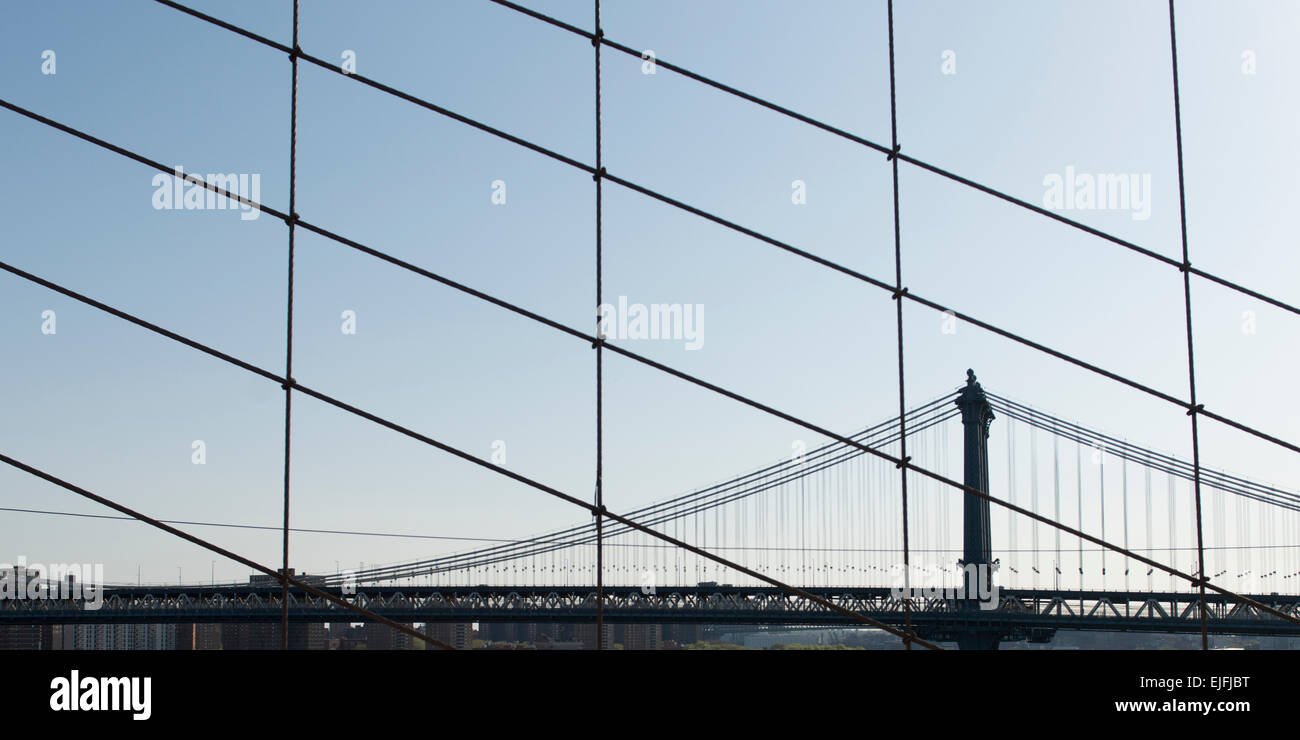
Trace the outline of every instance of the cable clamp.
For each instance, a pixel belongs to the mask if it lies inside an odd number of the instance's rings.
[[[1191,416],[1198,413],[1204,412],[1204,404],[1197,404],[1190,408],[1186,413],[1186,415]]]
[[[908,294],[909,290],[907,287],[903,287],[900,289],[894,289],[893,292],[892,299],[897,300],[904,295]]]
[[[599,181],[606,176],[607,172],[605,167],[601,166],[592,173],[593,181]]]
[[[300,57],[304,56],[304,53],[299,45],[295,44],[288,54],[291,61],[295,61]]]
[[[291,227],[296,225],[300,220],[300,216],[296,212],[282,217],[287,226]]]
[[[896,465],[896,469],[899,469],[909,467],[910,462],[912,458],[911,456],[904,456]]]
[[[1190,261],[1185,261],[1179,265],[1180,272],[1186,273],[1190,271],[1191,265]]]
[[[280,384],[282,388],[287,391],[291,388],[299,387],[295,379],[290,377]]]
[[[596,33],[592,36],[591,41],[593,47],[598,47],[601,42],[603,41],[604,37],[603,29],[597,28]]]
[[[895,144],[893,148],[887,153],[887,161],[893,161],[899,154],[901,150],[901,144]]]
[[[608,511],[606,507],[602,504],[596,507],[595,507],[591,514],[594,516],[602,516],[600,517],[608,516]]]

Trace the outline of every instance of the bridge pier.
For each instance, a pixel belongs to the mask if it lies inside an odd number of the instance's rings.
[[[997,565],[992,556],[989,502],[965,491],[963,511],[963,557],[959,562],[962,572],[963,591],[958,602],[960,610],[978,612],[988,605],[986,600],[993,586],[993,573]],[[987,442],[990,424],[994,417],[991,406],[973,371],[968,369],[966,385],[957,398],[956,405],[960,408],[964,430],[964,485],[988,493],[989,484]],[[969,629],[959,632],[957,639],[959,650],[996,650],[1001,636],[998,631]]]

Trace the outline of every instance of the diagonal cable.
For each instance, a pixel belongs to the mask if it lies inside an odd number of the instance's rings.
[[[904,289],[901,297],[951,315],[966,322],[1178,406],[1186,411],[1198,413],[1300,454],[1300,447],[1244,424],[1205,409],[1203,404],[1192,405],[1187,402],[1128,378],[973,317]],[[206,182],[192,175],[186,175],[186,182],[265,212],[337,242],[525,316],[576,336],[586,336],[580,332],[482,292],[422,269],[392,256],[286,214],[278,210]],[[605,172],[601,178],[629,186],[732,229],[832,268],[894,294],[896,289],[889,284],[812,254],[667,197],[656,194]],[[171,175],[175,170],[155,161],[0,98],[0,106]],[[585,171],[592,171],[589,166],[577,163]]]
[[[592,504],[354,406],[234,357],[10,265],[0,262],[0,269],[67,296],[281,384],[290,383],[300,392],[343,410],[578,506],[595,514],[599,509]],[[756,409],[890,462],[1055,528],[1070,535],[1104,547],[1178,578],[1196,583],[1196,577],[1014,504],[921,467],[797,417],[606,342],[608,349]],[[786,584],[620,515],[601,508],[602,516],[765,582],[849,617],[904,637],[900,631],[859,614],[842,608],[797,587]],[[1221,587],[1209,585],[1210,589],[1300,625],[1300,619]],[[592,343],[597,339],[565,326],[565,331]],[[914,642],[929,646],[920,639],[912,638]]]
[[[610,348],[619,353],[655,367],[669,373],[690,381],[719,393],[726,395],[734,399],[745,403],[761,410],[767,411],[768,413],[772,413],[781,417],[800,424],[816,431],[820,431],[821,433],[825,433],[825,430],[820,430],[816,427],[807,423],[789,416],[770,408],[756,402],[751,401],[740,396],[727,391],[718,387],[685,374],[662,365],[646,359],[625,350],[621,350],[620,348]],[[581,167],[589,170],[590,168],[580,164],[581,163],[575,163],[571,160],[568,160],[561,155],[557,155],[545,151],[541,148],[531,144],[523,140],[512,137],[502,132],[498,132],[487,127],[457,114],[452,113],[449,111],[445,111],[445,109],[440,109],[435,106],[431,104],[426,104],[426,107],[429,107],[459,120],[461,120],[471,125],[473,125],[484,130],[487,130],[515,141],[520,144],[551,155],[558,159],[561,159],[561,161],[567,161],[571,164],[577,164]],[[1272,439],[1278,443],[1291,448],[1292,449],[1297,449],[1297,448],[1289,444],[1273,438],[1267,436],[1243,426],[1238,425],[1234,422],[1224,420],[1224,421],[1244,430],[1263,437],[1267,439]],[[218,24],[231,30],[235,30],[243,35],[256,40],[260,40],[262,38],[255,35],[245,31],[239,30],[229,24],[225,24],[224,22],[219,22]],[[380,89],[383,89],[394,94],[411,99],[409,96],[377,83],[373,83],[373,85]],[[320,66],[324,66],[339,72],[339,70],[331,65],[325,64],[313,58],[307,59]],[[290,387],[295,387],[296,385],[291,378],[285,378],[283,383],[288,391]],[[934,474],[919,468],[916,468],[918,471],[931,477],[942,480],[942,476],[937,476]],[[1189,413],[1193,415],[1200,410],[1198,406],[1194,403],[1190,405]],[[295,47],[291,55],[295,60],[300,56],[306,59],[305,55],[300,55],[295,43]],[[159,0],[159,2],[163,2],[165,4],[182,9],[194,15],[195,13],[186,9],[182,8],[174,3],[170,3],[163,0]],[[1187,264],[1186,260],[1179,266],[1185,273],[1190,271],[1190,265]],[[177,335],[171,335],[174,338],[178,338],[185,343],[189,344],[192,346],[199,346],[190,340],[186,340],[183,338],[181,338]],[[281,215],[286,221],[292,227],[294,221],[296,221],[296,216],[293,218],[285,217]],[[899,466],[904,468],[907,467],[908,462],[904,459],[896,462]],[[1125,382],[1136,387],[1140,387],[1132,382],[1116,376],[1115,379],[1120,381]],[[863,448],[867,451],[888,458],[888,456],[873,450],[867,448]],[[986,495],[984,496],[988,499],[1006,506],[1005,502],[1001,502]],[[248,203],[250,202],[241,197],[235,197],[234,199],[244,203]],[[1072,358],[1062,356],[1064,360],[1065,359],[1069,359],[1077,364],[1082,364],[1077,361]],[[1187,405],[1180,401],[1167,397],[1168,398],[1181,405]],[[1052,524],[1059,527],[1063,527],[1065,525],[1057,525],[1050,521],[1046,523]],[[282,46],[271,42],[273,46],[275,46],[278,48],[283,48]],[[982,492],[974,491],[973,490],[969,492],[979,495]],[[1222,420],[1223,418],[1212,415],[1211,414],[1212,418],[1216,418]],[[1151,392],[1156,393],[1158,395],[1163,395],[1155,392],[1150,389],[1145,389]],[[5,106],[17,110],[15,107],[7,105]],[[1185,578],[1188,577],[1182,574],[1177,574]],[[833,434],[829,435],[837,438],[840,438]],[[1024,512],[1032,516],[1033,516],[1031,512]],[[317,233],[323,233],[323,232],[317,229]],[[14,271],[6,266],[6,269],[8,269],[12,272]],[[898,291],[897,286],[892,290]],[[210,20],[216,20],[212,19],[205,17],[205,19]],[[259,374],[268,374],[264,371]],[[1012,506],[1011,508],[1015,509],[1019,507]],[[949,484],[953,484],[954,482],[948,481]],[[956,484],[960,487],[965,488],[964,486],[960,486],[960,484]],[[882,283],[879,287],[885,287]],[[713,220],[717,220],[721,223],[723,222],[718,219]],[[1003,333],[999,330],[993,329],[996,331]],[[268,209],[267,208],[268,212],[274,212]],[[165,171],[166,171],[166,168],[161,168]],[[872,282],[869,278],[868,282]],[[170,333],[169,332],[165,333],[170,335]],[[896,154],[896,148],[895,150],[895,156]],[[927,305],[933,305],[932,303]],[[1017,341],[1023,341],[1022,339]],[[242,364],[237,362],[236,364]],[[1106,542],[1101,544],[1107,544]],[[596,40],[599,41],[598,37]],[[599,507],[602,509],[604,507]],[[1094,538],[1089,538],[1090,540]],[[229,197],[229,194],[226,195]],[[1103,374],[1105,374],[1103,370]],[[924,301],[921,302],[925,303]]]
[[[285,581],[297,588],[365,617],[367,621],[375,621],[444,649],[452,649],[449,645],[422,634],[413,629],[310,585],[212,543],[104,497],[31,466],[0,452],[0,461],[91,500],[117,511],[265,574],[278,581]]]
[[[1192,404],[1103,368],[945,306],[908,291],[902,296],[941,312],[946,312],[961,320],[1181,407],[1186,411],[1202,414],[1242,431],[1298,453],[1299,446],[1203,408],[1203,404]],[[305,53],[298,53],[297,58],[430,110],[594,175],[597,169],[557,152],[356,73],[345,72],[341,67]],[[602,172],[602,178],[811,261],[868,283],[893,294],[896,289],[889,284],[653,190],[610,173]],[[898,158],[984,191],[1107,239],[1136,249],[1180,269],[1202,275],[1228,287],[1239,288],[1234,283],[1195,270],[1189,263],[1178,262],[1059,215],[899,153]],[[284,45],[169,0],[155,1],[278,50],[290,52]],[[1240,289],[1245,293],[1300,315],[1300,310],[1256,292]]]
[[[1066,225],[1181,270],[1184,263],[1119,237],[911,156],[899,153],[898,159],[945,178]],[[656,57],[655,65],[725,93],[883,154],[891,154],[891,148],[690,70]],[[1216,275],[1187,265],[1191,273],[1230,289],[1300,316],[1300,308]],[[494,3],[584,38],[593,39],[591,32],[508,0],[488,0]],[[643,52],[603,36],[599,43],[630,56],[643,59]],[[165,0],[156,1],[180,9],[176,4]]]
[[[1019,507],[992,497],[983,492],[859,443],[829,430],[618,346],[604,343],[606,349],[769,414],[850,445],[899,465],[909,466],[918,473],[999,504],[1067,532],[1137,558],[1154,567],[1194,582],[1193,577],[1159,564]],[[378,258],[534,320],[594,345],[598,338],[508,302],[309,223],[297,219],[298,226]],[[1,262],[0,268],[109,312],[193,347],[213,354],[283,384],[289,382],[268,371],[258,368],[100,303]],[[170,171],[164,165],[29,111],[1,99],[0,105],[151,166],[164,172]],[[290,216],[195,178],[193,184],[272,214],[288,222]]]
[[[1070,534],[1109,548],[1195,584],[1195,578],[1038,514],[993,497],[981,491],[862,444],[824,428],[618,346],[604,343],[606,349],[764,412],[857,448],[898,465],[907,466],[921,474],[1028,516]],[[592,344],[600,340],[578,330],[528,310],[314,225],[298,220],[298,225],[335,241],[499,306]],[[109,312],[193,347],[222,358],[282,384],[288,381],[270,372],[241,361],[125,313],[1,262],[0,268]],[[0,107],[5,107],[165,172],[171,171],[164,165],[0,99]],[[195,178],[193,184],[267,212],[287,222],[290,216]],[[312,391],[316,397],[382,423],[404,433],[408,431]],[[470,455],[464,456],[524,482],[528,481],[508,471],[486,463]],[[1212,587],[1216,591],[1236,596],[1231,592]],[[595,508],[582,501],[583,508]],[[447,451],[453,450],[434,443]]]
[[[1109,373],[1099,368],[1095,368],[1075,359],[1032,343],[1017,337],[1009,333],[988,325],[973,320],[968,317],[962,316],[966,320],[994,331],[1032,346],[1037,346],[1045,351],[1082,366],[1088,367],[1119,381],[1126,383],[1134,387],[1145,390],[1148,392],[1171,401],[1182,406],[1189,406],[1185,403],[1154,390],[1120,377]],[[749,404],[750,405],[784,417],[781,413],[769,408],[748,400],[726,391],[718,387],[699,380],[687,375],[653,362],[629,352],[619,349],[614,349],[619,353],[655,367],[693,382],[702,386]],[[482,129],[488,131],[526,146],[540,151],[563,161],[573,164],[589,171],[590,168],[574,161],[557,154],[543,150],[539,147],[530,143],[496,130],[479,123],[440,108],[431,104],[424,103],[421,101],[416,101],[422,103],[427,107],[454,118],[458,119]],[[1190,410],[1194,413],[1199,411],[1217,419],[1224,421],[1243,430],[1272,441],[1276,443],[1294,450],[1300,451],[1300,449],[1290,444],[1269,436],[1257,431],[1223,418],[1213,414],[1208,413],[1196,406],[1192,406]],[[137,155],[132,155],[118,147],[112,146],[88,136],[82,135],[77,132],[81,137],[106,146],[111,149],[117,151],[128,154],[127,155],[163,170],[167,172],[166,168],[142,158]],[[48,120],[25,111],[8,103],[3,103],[6,107],[34,118],[49,123],[53,123]],[[232,196],[219,188],[208,188],[218,192],[220,192],[242,203],[253,205],[251,202],[241,196]],[[310,57],[309,59],[306,55],[298,55],[302,58],[306,58],[319,66],[323,66],[330,69],[341,72],[338,68]],[[367,83],[406,98],[411,99],[411,97],[380,84],[367,81]],[[313,229],[313,230],[343,243],[348,243],[347,241],[320,229]],[[909,293],[904,293],[914,300],[918,300],[924,304],[934,307],[942,308],[936,304],[920,299]],[[240,34],[256,40],[269,41],[248,32],[240,31]],[[868,281],[892,291],[896,289],[894,289],[864,276],[860,276]],[[216,20],[195,13],[186,9],[190,14],[202,17],[206,20]],[[58,124],[52,124],[59,128],[72,132],[74,131]],[[283,46],[270,41],[271,45],[277,48],[283,48]],[[223,22],[217,22],[224,27],[229,27],[234,30],[230,25]],[[451,284],[450,282],[430,274],[430,276]],[[177,7],[174,3],[168,3],[163,0],[158,1]],[[272,209],[266,208],[267,212],[278,213]],[[285,218],[287,222],[289,219],[282,214],[279,214],[281,218]],[[556,326],[555,322],[544,321],[544,323],[549,323]],[[720,223],[730,223],[714,218]],[[523,310],[516,308],[511,309],[519,312]],[[925,471],[925,474],[933,476],[934,474]],[[493,301],[509,306],[501,301]],[[841,271],[846,271],[848,268],[841,268]],[[764,240],[775,242],[775,240],[766,239]],[[570,333],[577,333],[572,330],[569,330]],[[198,183],[206,186],[205,183]],[[740,229],[744,227],[734,227]],[[389,261],[395,261],[390,258]],[[354,75],[348,75],[354,77]],[[459,286],[463,289],[463,286]]]
[[[617,514],[500,466],[303,385],[251,364],[208,346],[165,329],[152,323],[7,264],[0,261],[1,269],[184,344],[283,385],[289,385],[299,392],[512,479],[614,521],[786,591],[844,616],[902,637],[904,633],[888,625],[837,605],[796,586],[792,586]],[[60,484],[64,483],[1,455],[0,460]],[[180,531],[151,519],[141,519],[174,532]],[[884,454],[852,441],[854,446],[877,455]],[[936,649],[942,648],[913,637],[914,642]],[[123,513],[134,514],[123,507],[112,505]],[[279,581],[280,575],[272,571],[266,571]],[[612,345],[606,345],[610,350],[620,351]],[[804,424],[813,430],[818,428]],[[246,564],[252,561],[239,560]]]

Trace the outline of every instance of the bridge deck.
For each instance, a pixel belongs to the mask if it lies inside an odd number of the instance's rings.
[[[1011,638],[1049,635],[1057,629],[1160,632],[1200,632],[1199,594],[1186,592],[1086,591],[1010,589],[999,592],[997,604],[981,610],[954,599],[920,598],[910,600],[912,622],[920,634],[939,637],[973,629],[997,631]],[[0,601],[0,624],[214,622],[264,622],[280,620],[279,587],[186,587],[122,587],[105,590],[99,609],[87,609],[83,602],[37,599]],[[403,622],[581,622],[595,619],[595,591],[593,586],[514,587],[485,585],[452,587],[404,586],[364,586],[347,595],[339,589],[328,589],[382,615]],[[697,586],[662,588],[644,594],[639,587],[607,587],[604,619],[621,623],[685,623],[847,626],[855,620],[772,587]],[[1206,594],[1209,631],[1222,634],[1300,635],[1300,627],[1219,594]],[[821,588],[807,589],[837,605],[892,625],[904,624],[906,605],[887,587]],[[355,621],[355,615],[320,598],[297,591],[290,593],[289,619],[296,622]],[[1269,594],[1250,597],[1287,614],[1300,616],[1300,596]]]

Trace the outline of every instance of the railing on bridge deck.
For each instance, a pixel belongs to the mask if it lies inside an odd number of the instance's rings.
[[[995,632],[1003,639],[1049,639],[1057,629],[1189,633],[1201,631],[1198,592],[1080,591],[1041,589],[1000,590],[995,608],[983,610],[964,609],[962,600],[921,594],[910,600],[912,626],[932,639],[953,639],[972,631]],[[282,619],[280,588],[272,587],[131,587],[106,590],[99,609],[86,609],[83,602],[47,600],[11,601],[0,608],[0,624],[83,623],[191,623],[270,622]],[[595,586],[545,587],[481,586],[461,587],[392,586],[358,588],[355,594],[331,591],[371,611],[400,622],[584,622],[595,617]],[[604,619],[624,623],[773,624],[814,626],[852,625],[854,620],[777,588],[704,585],[692,587],[660,588],[649,594],[636,587],[606,587]],[[1211,633],[1300,636],[1300,627],[1225,596],[1206,594],[1207,624]],[[905,608],[894,588],[813,588],[815,594],[837,605],[892,625],[905,623]],[[294,590],[290,595],[288,613],[293,622],[353,621],[352,613],[318,596]],[[1254,599],[1293,617],[1300,617],[1300,595],[1252,595]]]

